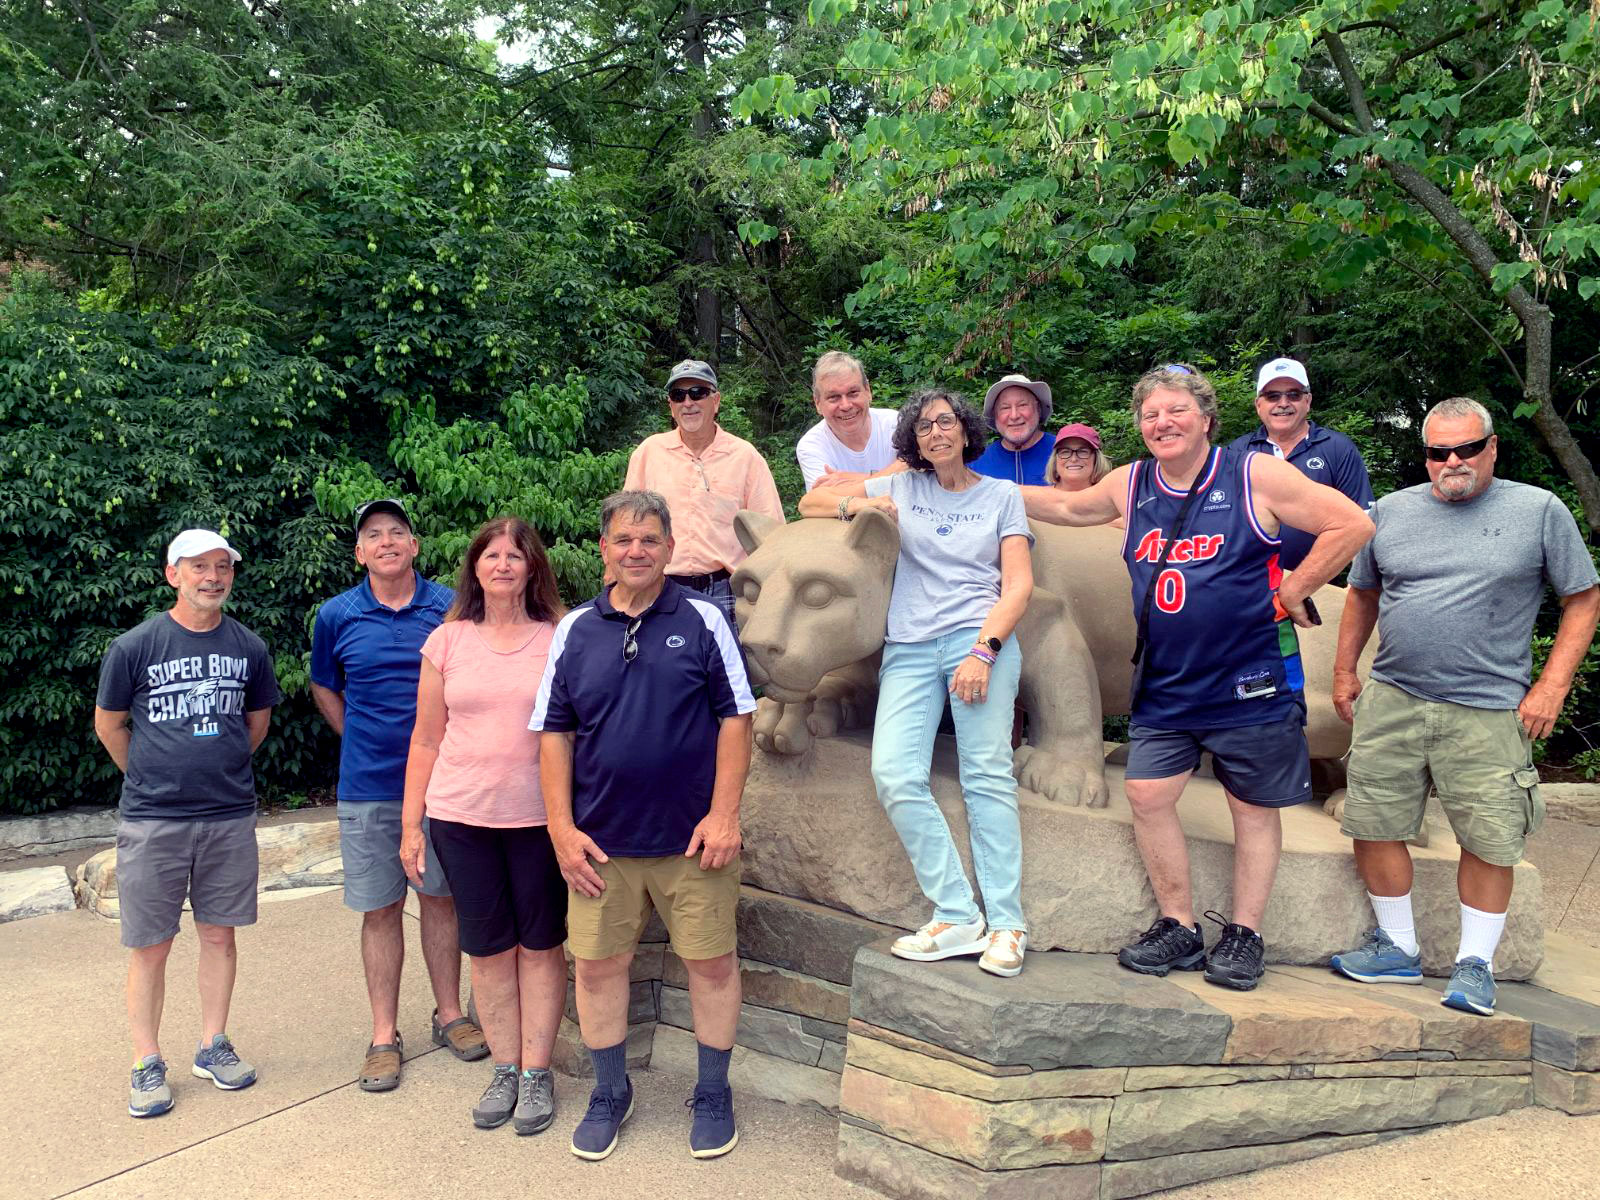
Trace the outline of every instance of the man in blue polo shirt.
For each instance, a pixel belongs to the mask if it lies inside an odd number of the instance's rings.
[[[1337,489],[1365,511],[1371,511],[1374,499],[1363,458],[1351,438],[1309,420],[1312,394],[1305,365],[1294,359],[1281,356],[1262,366],[1258,372],[1256,408],[1261,424],[1256,431],[1233,440],[1229,448],[1240,451],[1258,451],[1285,459],[1315,482]],[[1281,528],[1280,566],[1288,571],[1301,564],[1315,539],[1311,534],[1285,526]]]
[[[374,1028],[358,1081],[364,1091],[388,1091],[399,1085],[404,1046],[397,1029],[399,989],[404,956],[403,906],[408,882],[399,858],[404,777],[416,707],[422,643],[442,621],[455,596],[451,589],[424,579],[412,566],[420,547],[404,507],[398,500],[381,498],[357,509],[355,558],[368,572],[360,584],[321,605],[314,624],[310,688],[321,712],[342,740],[338,795],[338,814],[347,906],[363,914],[361,948]],[[429,869],[418,891],[422,948],[437,1006],[432,1017],[432,1039],[463,1061],[479,1060],[489,1052],[480,1029],[460,1011],[460,957],[455,907],[442,871]],[[430,863],[437,863],[430,843],[426,851]]]
[[[572,1151],[592,1161],[609,1156],[634,1102],[625,1059],[630,961],[653,906],[660,913],[687,973],[699,1055],[699,1077],[693,1094],[690,1151],[696,1159],[724,1155],[738,1142],[727,1072],[741,1001],[735,922],[739,891],[739,806],[750,759],[752,696],[738,642],[720,606],[664,575],[673,550],[670,512],[659,493],[639,490],[613,493],[602,503],[600,547],[611,586],[558,624],[530,727],[540,732],[541,781],[552,843],[569,888],[568,947],[574,957],[579,1028],[594,1064],[596,1083],[586,1115],[573,1133]]]

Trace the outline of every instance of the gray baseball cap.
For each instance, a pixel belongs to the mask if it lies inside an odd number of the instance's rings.
[[[701,360],[688,359],[680,362],[673,367],[666,382],[668,388],[678,381],[685,379],[693,379],[707,382],[714,388],[719,387],[717,376],[713,368],[707,363]]]

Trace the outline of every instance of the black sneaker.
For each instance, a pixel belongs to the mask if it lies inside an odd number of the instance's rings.
[[[1221,936],[1206,960],[1204,977],[1208,983],[1243,991],[1255,989],[1264,972],[1264,942],[1259,934],[1247,927],[1238,924],[1225,922],[1219,913],[1206,912],[1205,916],[1223,926]]]
[[[1198,927],[1186,927],[1172,917],[1161,916],[1135,942],[1123,948],[1117,956],[1121,965],[1136,972],[1164,977],[1171,970],[1200,970],[1204,964],[1205,954],[1203,939]]]

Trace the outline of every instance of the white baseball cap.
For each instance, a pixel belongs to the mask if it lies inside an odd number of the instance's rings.
[[[178,534],[169,545],[167,552],[167,563],[174,566],[183,558],[196,556],[218,549],[227,550],[233,563],[240,561],[241,556],[218,532],[202,529],[187,529]]]
[[[1304,389],[1310,390],[1308,375],[1303,363],[1291,358],[1277,358],[1262,366],[1258,372],[1255,392],[1260,395],[1271,381],[1280,378],[1288,378],[1298,382]]]

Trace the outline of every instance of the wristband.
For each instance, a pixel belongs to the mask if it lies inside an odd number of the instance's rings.
[[[975,647],[968,651],[968,655],[976,658],[988,665],[992,667],[996,664],[996,657],[988,652],[986,648]]]
[[[842,521],[847,521],[851,518],[848,509],[848,505],[851,497],[847,496],[841,499],[838,508],[838,518]]]

